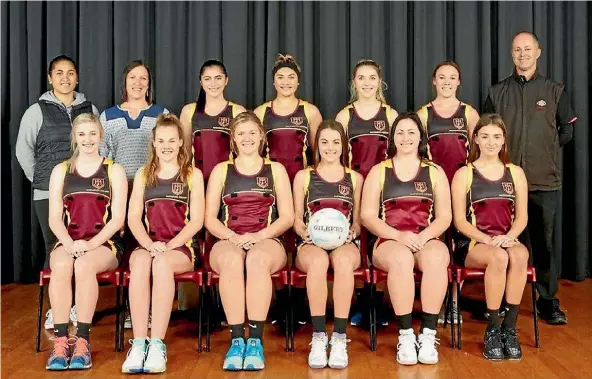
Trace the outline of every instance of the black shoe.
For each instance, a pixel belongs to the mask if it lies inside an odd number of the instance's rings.
[[[503,345],[501,329],[497,327],[486,329],[484,339],[484,348],[483,353],[484,357],[489,360],[496,361],[504,359],[504,345]]]
[[[559,304],[554,304],[547,308],[543,308],[539,310],[539,316],[549,324],[552,325],[562,325],[567,324],[567,319],[565,313],[560,309]]]
[[[502,332],[502,340],[503,342],[505,359],[512,360],[521,360],[522,354],[520,343],[519,344],[517,333],[515,329],[502,329],[501,334]]]

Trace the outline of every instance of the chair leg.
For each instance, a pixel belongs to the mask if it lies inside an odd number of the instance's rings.
[[[447,305],[448,309],[448,314],[450,318],[451,338],[452,348],[454,349],[456,347],[455,334],[455,322],[456,322],[453,311],[453,305],[454,305],[452,296],[453,292],[452,288],[454,284],[450,283],[448,285],[448,301]],[[446,316],[444,322],[444,327],[446,327],[446,321],[447,323]]]
[[[533,312],[534,318],[533,318],[535,334],[535,347],[538,348],[540,347],[539,338],[538,317],[538,311],[536,303],[536,296],[535,283],[533,282],[532,281],[531,285],[533,308]]]
[[[129,306],[129,287],[123,287],[123,296],[120,309],[120,313],[119,322],[120,322],[119,347],[120,351],[124,350],[125,325],[126,311]]]
[[[199,300],[198,321],[198,352],[201,353],[202,351],[202,314],[204,297],[203,296],[203,287],[202,285],[198,285]]]
[[[210,352],[210,321],[211,309],[214,302],[213,286],[209,288],[209,296],[208,304],[206,312],[206,352]],[[212,300],[211,303],[209,300]]]
[[[41,330],[42,314],[44,298],[44,286],[40,286],[39,289],[38,314],[37,324],[36,345],[36,353],[40,352],[40,336]]]
[[[376,321],[377,323],[376,316],[376,307],[375,284],[371,283],[370,286],[370,297],[369,301],[370,307],[369,306],[370,336],[370,343],[371,351],[377,351],[377,330]]]
[[[121,314],[120,310],[121,304],[120,299],[121,295],[120,290],[121,292],[121,288],[118,284],[116,287],[116,303],[115,307],[116,311],[115,332],[115,350],[116,352],[120,352],[122,347],[120,345],[120,335],[119,337],[120,329],[120,314]]]
[[[459,350],[462,350],[462,324],[460,321],[457,326],[458,336],[457,334],[457,339],[456,343]],[[457,281],[457,305],[460,309],[461,290],[461,286],[460,282]]]
[[[291,286],[288,282],[287,289],[288,287],[288,299],[285,299],[285,303],[288,307],[284,306],[285,314],[285,351],[290,352],[294,352],[294,329],[292,328],[293,316],[293,307],[291,301]]]

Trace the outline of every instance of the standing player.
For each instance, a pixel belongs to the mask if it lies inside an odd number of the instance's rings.
[[[360,202],[363,177],[347,167],[347,138],[341,124],[332,120],[325,120],[321,124],[316,135],[314,165],[299,172],[294,181],[295,231],[300,239],[295,264],[297,268],[307,273],[306,283],[313,327],[313,333],[308,363],[311,368],[324,368],[328,363],[331,368],[345,368],[348,364],[346,326],[350,308],[354,284],[353,271],[360,266],[360,250],[352,241],[360,234]],[[325,208],[334,208],[342,212],[350,222],[350,233],[345,244],[331,251],[326,251],[312,244],[307,229],[307,223],[315,212]],[[330,343],[326,332],[325,317],[327,298],[327,271],[331,265],[334,272],[334,282],[333,291],[335,322]],[[331,353],[327,361],[327,349],[329,343],[331,347]]]
[[[222,302],[231,333],[231,344],[223,364],[224,370],[261,370],[265,367],[262,340],[264,327],[272,295],[271,274],[283,268],[287,262],[286,251],[279,237],[293,225],[294,217],[291,188],[288,176],[284,167],[261,156],[265,140],[263,125],[253,112],[248,111],[240,114],[231,121],[230,128],[233,152],[237,153],[235,159],[220,163],[212,171],[207,189],[206,228],[218,240],[211,249],[210,264],[213,270],[219,274],[219,285]],[[249,317],[249,338],[245,344],[244,320],[245,306]]]
[[[130,256],[130,277],[129,290],[134,338],[126,360],[121,368],[123,373],[157,373],[166,371],[167,352],[164,339],[168,325],[175,291],[174,275],[193,270],[195,266],[196,256],[193,238],[203,225],[204,211],[204,197],[203,178],[200,170],[192,168],[191,159],[183,145],[183,129],[177,117],[173,115],[160,115],[153,130],[148,161],[136,175],[132,192],[128,219],[129,227],[141,246]],[[152,318],[151,338],[147,337],[147,326],[151,298]],[[151,275],[153,280],[152,295],[150,289]],[[145,213],[144,225],[142,218]]]
[[[458,169],[466,164],[469,151],[469,140],[473,130],[479,118],[477,111],[469,105],[457,99],[457,91],[461,81],[461,72],[459,66],[453,61],[443,61],[436,66],[432,75],[432,83],[436,92],[436,98],[428,104],[422,106],[417,113],[420,118],[428,136],[428,156],[435,163],[442,167],[447,176],[450,184],[455,173]],[[463,322],[459,315],[456,296],[456,291],[453,291],[453,314],[456,322]],[[447,232],[447,238],[446,243],[451,246],[454,233],[451,227]],[[445,307],[440,310],[439,323],[444,323]]]
[[[51,280],[49,286],[50,301],[53,308],[55,340],[53,349],[45,367],[49,370],[87,369],[92,366],[90,343],[90,330],[99,292],[96,274],[116,268],[121,261],[123,247],[119,240],[119,231],[125,221],[125,206],[127,194],[127,181],[122,167],[99,155],[99,145],[104,135],[103,130],[97,116],[91,113],[83,113],[73,120],[71,135],[73,155],[70,159],[57,165],[52,171],[49,186],[49,226],[58,240],[50,255]],[[77,332],[72,353],[68,342],[68,313],[72,300],[72,277],[76,282],[75,294],[77,309]]]
[[[78,68],[75,62],[69,57],[61,54],[50,61],[47,76],[51,89],[40,96],[39,101],[30,106],[22,117],[16,144],[16,156],[27,178],[32,183],[33,193],[33,203],[45,244],[45,261],[42,267],[46,267],[49,263],[49,254],[57,241],[48,224],[49,200],[49,179],[51,171],[55,166],[71,156],[71,138],[72,120],[82,113],[91,113],[99,115],[97,108],[88,101],[82,93],[75,91],[78,83]],[[46,313],[45,329],[54,329],[54,324],[51,308]],[[74,305],[70,312],[70,319],[76,326],[76,310]]]
[[[364,185],[361,216],[364,224],[378,239],[375,244],[372,262],[376,267],[387,272],[389,292],[399,327],[399,338],[397,360],[400,364],[411,365],[416,363],[433,364],[438,362],[436,331],[438,316],[447,288],[447,267],[449,263],[449,252],[446,245],[441,241],[442,235],[451,224],[450,188],[444,170],[427,159],[427,139],[419,117],[414,113],[401,113],[395,121],[389,139],[388,159],[373,167],[368,176]],[[421,284],[422,321],[417,341],[412,326],[412,311],[415,291],[414,266],[423,273]]]
[[[340,111],[335,119],[342,124],[348,134],[349,142],[349,167],[358,172],[365,178],[372,167],[386,159],[389,131],[398,113],[386,103],[383,91],[386,85],[381,67],[375,61],[365,59],[359,61],[354,68],[350,82],[350,104]],[[370,287],[359,282],[356,291],[359,310],[351,318],[351,325],[368,325],[367,309],[371,306],[365,301],[369,298]],[[381,282],[377,289],[376,296],[376,303],[381,305],[384,294],[384,286]],[[379,308],[377,325],[388,326],[388,321],[383,317],[382,307]]]
[[[462,168],[457,171],[452,184],[453,209],[455,226],[462,234],[463,238],[458,241],[454,259],[458,263],[468,268],[485,269],[485,295],[487,304],[488,324],[485,332],[483,354],[487,359],[494,360],[508,359],[521,360],[522,354],[516,331],[516,321],[523,292],[527,277],[528,251],[517,239],[527,225],[528,213],[528,186],[524,172],[521,168],[510,163],[505,125],[500,115],[486,114],[479,120],[473,134],[468,166]],[[504,292],[507,304],[505,317],[501,323],[500,308]]]
[[[296,97],[296,92],[298,88],[301,74],[300,67],[292,56],[279,54],[277,59],[272,69],[273,82],[276,93],[275,99],[259,106],[255,110],[265,129],[267,143],[265,151],[267,158],[284,166],[292,183],[297,172],[308,166],[307,158],[314,142],[317,129],[322,120],[322,115],[316,106]],[[305,289],[296,287],[292,291],[292,301],[295,305],[295,320],[301,325],[305,323],[306,317],[302,311],[305,307]],[[283,317],[275,316],[282,314],[288,296],[286,287],[282,290],[276,291],[276,304],[272,313],[273,324],[277,318],[282,321]],[[285,235],[285,244],[291,249],[295,242],[294,232],[291,228]]]

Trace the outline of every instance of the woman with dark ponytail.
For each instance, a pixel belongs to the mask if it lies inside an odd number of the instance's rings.
[[[186,141],[190,142],[186,147],[193,155],[193,164],[202,171],[206,182],[214,166],[220,162],[228,160],[230,156],[230,138],[228,126],[233,118],[246,110],[243,106],[226,100],[224,96],[224,90],[228,83],[228,77],[226,69],[222,62],[215,60],[208,60],[200,67],[200,80],[201,88],[196,102],[189,103],[183,107],[180,118],[183,126]]]

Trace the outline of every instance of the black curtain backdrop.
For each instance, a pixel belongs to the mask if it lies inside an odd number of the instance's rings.
[[[273,97],[271,67],[278,52],[288,52],[296,58],[302,69],[299,96],[317,105],[325,118],[333,118],[348,101],[348,83],[353,65],[361,58],[372,58],[383,66],[388,87],[386,98],[398,111],[413,110],[432,99],[431,72],[438,62],[446,59],[458,61],[462,70],[461,99],[480,109],[490,85],[510,75],[513,67],[510,55],[510,39],[519,30],[531,30],[539,36],[543,52],[538,64],[542,74],[566,84],[579,119],[573,141],[563,149],[564,188],[557,224],[557,256],[562,277],[579,281],[590,275],[589,230],[589,135],[592,46],[592,4],[580,2],[162,2],[1,2],[2,52],[1,71],[2,151],[2,283],[35,281],[44,259],[42,237],[32,205],[32,190],[16,159],[14,150],[22,114],[48,87],[46,72],[49,60],[59,54],[70,54],[80,66],[79,88],[101,111],[117,103],[122,70],[131,59],[145,59],[153,69],[156,101],[178,114],[183,104],[196,98],[199,90],[198,69],[207,58],[223,59],[230,77],[226,97],[251,109]]]

